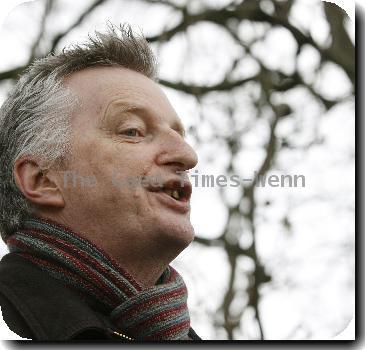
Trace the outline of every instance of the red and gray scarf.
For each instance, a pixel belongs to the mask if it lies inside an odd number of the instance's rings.
[[[111,319],[120,332],[136,340],[187,340],[190,326],[190,319],[187,304],[187,289],[181,276],[170,266],[166,269],[156,285],[145,290],[124,270],[104,252],[98,248],[89,241],[67,228],[52,222],[37,218],[33,218],[25,222],[21,230],[10,236],[7,242],[10,251],[21,255],[66,284],[76,289],[85,296],[90,297],[110,313]]]

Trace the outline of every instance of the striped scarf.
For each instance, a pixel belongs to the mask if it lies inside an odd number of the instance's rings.
[[[20,230],[11,236],[7,241],[10,252],[17,253],[35,264],[55,278],[72,287],[86,297],[90,297],[108,313],[113,323],[119,331],[134,339],[146,341],[155,340],[181,340],[188,339],[188,333],[190,326],[190,319],[187,304],[187,289],[181,276],[170,266],[165,270],[157,284],[144,290],[131,276],[103,251],[81,236],[76,234],[69,229],[53,222],[38,218],[33,218],[26,221]]]

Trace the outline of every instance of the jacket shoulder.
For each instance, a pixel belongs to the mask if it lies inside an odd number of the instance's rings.
[[[96,334],[98,338],[102,332],[106,328],[105,323],[98,314],[91,309],[88,304],[84,302],[76,292],[66,287],[62,282],[55,279],[21,256],[13,253],[4,256],[0,263],[0,303],[5,321],[10,329],[21,337],[39,340],[69,340],[86,331],[90,334]]]
[[[27,283],[24,281],[23,276],[29,276],[29,269],[23,258],[14,254],[7,254],[2,259],[0,263],[0,303],[3,319],[11,331],[17,334],[21,337],[31,339],[35,337],[32,328],[37,328],[37,321],[33,319],[31,311],[24,302],[23,294],[21,291],[26,289]]]

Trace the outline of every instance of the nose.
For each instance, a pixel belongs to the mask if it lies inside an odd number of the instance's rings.
[[[195,167],[198,161],[198,157],[196,153],[193,149],[185,140],[182,136],[172,129],[162,141],[160,151],[156,158],[156,164],[160,166],[170,166],[175,168],[175,170],[183,171],[188,170]]]

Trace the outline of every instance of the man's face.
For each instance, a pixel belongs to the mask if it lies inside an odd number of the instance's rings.
[[[72,74],[65,83],[77,95],[81,104],[72,119],[72,153],[67,172],[63,173],[63,193],[66,204],[65,211],[68,218],[74,218],[75,222],[73,226],[77,229],[78,222],[87,219],[89,227],[97,228],[101,245],[106,241],[114,243],[116,248],[120,243],[132,250],[149,246],[161,246],[175,245],[183,248],[193,240],[194,232],[190,222],[190,200],[191,186],[187,182],[183,187],[180,174],[195,166],[197,162],[197,154],[183,139],[183,128],[180,120],[164,94],[156,83],[139,73],[119,67],[96,67]],[[152,178],[157,179],[155,183],[147,185]],[[137,183],[143,176],[142,185]]]

